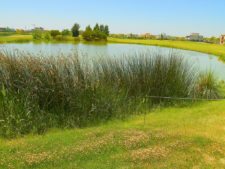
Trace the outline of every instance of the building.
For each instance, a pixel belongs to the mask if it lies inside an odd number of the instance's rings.
[[[7,27],[0,27],[0,32],[15,32],[15,30],[11,28]]]
[[[221,45],[225,44],[225,35],[221,35],[220,39],[220,43]]]
[[[131,34],[127,34],[127,38],[138,38],[140,36],[138,34],[134,34],[130,33]]]
[[[140,38],[147,39],[151,39],[153,35],[150,34],[150,33],[147,33],[139,35]]]
[[[193,33],[185,38],[188,40],[193,41],[203,41],[204,39],[204,37],[198,33]]]
[[[32,31],[38,31],[36,30],[40,31],[44,31],[44,28],[42,27],[34,27],[36,28],[32,29]]]
[[[0,27],[0,32],[4,32],[6,29],[7,28]]]

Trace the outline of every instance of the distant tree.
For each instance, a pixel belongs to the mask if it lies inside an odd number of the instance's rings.
[[[64,29],[62,32],[62,35],[65,36],[69,36],[71,33],[68,29]]]
[[[42,38],[43,32],[40,30],[34,30],[32,33],[33,39],[36,40],[41,40]]]
[[[51,40],[51,35],[49,31],[46,31],[44,34],[44,39],[48,41]]]
[[[50,33],[53,38],[54,38],[58,35],[62,35],[61,34],[59,30],[51,30],[51,32]]]
[[[79,32],[80,26],[78,23],[75,23],[71,30],[72,32],[72,36],[74,37],[78,37],[79,36]]]
[[[219,38],[217,38],[213,36],[211,37],[207,40],[211,43],[219,43]]]
[[[106,26],[102,25],[99,26],[99,25],[97,22],[93,29],[89,26],[87,26],[85,30],[82,35],[83,35],[83,37],[84,39],[89,41],[94,40],[98,41],[99,40],[106,40],[108,35],[109,35],[109,29],[107,25]]]
[[[93,39],[93,31],[91,27],[89,26],[91,25],[87,26],[85,30],[82,35],[85,40],[89,41]]]
[[[101,32],[105,32],[105,26],[104,25],[100,25],[100,30]]]
[[[93,29],[93,35],[92,36],[93,40],[100,40],[101,38],[101,33],[100,28],[98,24],[96,24]]]
[[[104,29],[104,33],[107,35],[105,36],[109,36],[109,32],[110,33],[108,25],[105,25]]]
[[[93,31],[100,31],[100,27],[99,27],[98,23],[97,23],[94,28]]]
[[[25,32],[23,29],[16,29],[16,33],[19,34],[21,34]]]

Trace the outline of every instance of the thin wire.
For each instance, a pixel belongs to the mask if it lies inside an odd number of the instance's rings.
[[[145,96],[145,98],[155,98],[164,99],[179,100],[192,100],[207,101],[225,101],[225,99],[211,99],[197,98],[189,98],[185,97],[187,98],[172,97],[158,96]]]

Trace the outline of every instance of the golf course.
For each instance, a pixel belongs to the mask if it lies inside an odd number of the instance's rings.
[[[163,0],[125,0],[121,1],[107,0],[60,0],[56,1],[36,0],[8,0],[0,2],[0,169],[225,169],[225,23],[224,0],[186,1],[175,0],[171,1]]]

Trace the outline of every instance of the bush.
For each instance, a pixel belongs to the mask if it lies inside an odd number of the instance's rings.
[[[43,35],[43,32],[40,30],[36,30],[32,32],[33,39],[36,40],[41,40]]]
[[[103,41],[107,40],[107,36],[109,35],[109,30],[108,26],[100,25],[100,27],[97,23],[94,28],[93,27],[93,31],[92,28],[89,26],[88,25],[82,35],[84,40],[91,41],[95,40],[93,41],[105,40]]]
[[[79,41],[80,40],[79,37],[75,37],[75,38],[71,36],[67,36],[57,35],[55,38],[55,40],[60,41]]]
[[[45,32],[44,35],[44,39],[48,41],[52,40],[51,39],[51,35],[50,32]]]
[[[218,81],[213,73],[214,72],[208,71],[210,72],[203,73],[199,76],[197,82],[195,90],[196,96],[197,97],[203,98],[216,99],[220,97],[221,97],[219,89],[219,85]]]
[[[51,32],[50,33],[53,38],[57,37],[55,36],[61,35],[60,31],[58,30],[51,30]]]
[[[65,36],[71,36],[71,32],[67,29],[65,29],[62,31],[62,35]]]

